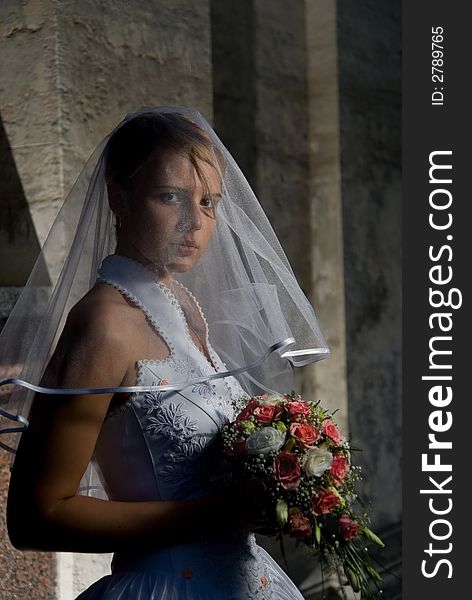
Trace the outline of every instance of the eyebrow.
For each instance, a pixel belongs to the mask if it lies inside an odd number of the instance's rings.
[[[182,188],[177,186],[167,185],[155,185],[154,184],[153,189],[164,189],[176,191],[184,193],[190,193],[190,190],[186,188]],[[215,196],[220,198],[221,199],[222,198],[222,194],[218,192],[212,192],[208,194],[205,195],[208,196]]]

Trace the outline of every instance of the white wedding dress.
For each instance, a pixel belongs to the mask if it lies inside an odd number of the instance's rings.
[[[139,392],[132,395],[125,404],[107,415],[97,442],[95,453],[110,499],[124,501],[140,501],[196,498],[210,492],[212,484],[210,477],[217,474],[220,463],[219,453],[211,442],[219,425],[235,416],[229,399],[245,394],[235,378],[231,377],[188,387],[180,392]],[[160,550],[137,553],[116,552],[111,563],[111,575],[104,576],[79,595],[76,600],[303,600],[303,596],[293,582],[265,549],[257,544],[254,534],[237,533],[221,539],[174,545]],[[169,346],[170,355],[163,360],[141,360],[137,362],[138,384],[153,385],[164,379],[170,383],[203,376],[227,369],[209,342],[207,324],[200,307],[191,292],[179,283],[179,291],[189,299],[206,329],[206,345],[211,363],[197,347],[190,336],[186,316],[176,296],[139,263],[123,256],[109,255],[102,263],[98,280],[113,286],[145,313],[150,323]]]

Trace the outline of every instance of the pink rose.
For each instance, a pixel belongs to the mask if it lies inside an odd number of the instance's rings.
[[[342,454],[337,454],[334,458],[331,466],[330,473],[335,484],[335,485],[339,486],[342,482],[344,478],[349,471],[349,462],[346,456]]]
[[[283,410],[283,406],[280,404],[278,404],[274,406],[274,410],[273,421],[277,421],[280,420]]]
[[[275,457],[273,464],[275,479],[281,484],[284,489],[291,490],[298,488],[301,478],[301,467],[298,458],[294,453],[287,451],[282,451]]]
[[[337,426],[329,419],[325,419],[322,423],[322,427],[323,433],[334,441],[338,446],[341,442],[341,434]]]
[[[299,423],[295,422],[290,424],[289,433],[292,436],[304,447],[307,448],[313,447],[316,441],[319,439],[320,435],[318,429],[309,423]]]
[[[314,514],[317,515],[325,514],[330,512],[340,504],[340,500],[337,495],[327,490],[321,490],[315,493],[312,499],[312,509]]]
[[[360,531],[360,525],[345,514],[338,519],[338,523],[339,529],[341,535],[345,541],[350,541],[358,535]]]
[[[263,405],[255,408],[253,413],[257,420],[261,423],[270,423],[274,418],[276,406],[272,405]]]
[[[238,423],[249,418],[253,413],[255,408],[259,406],[259,402],[255,399],[251,399],[247,406],[244,408],[236,418],[236,422]]]
[[[309,418],[311,414],[311,410],[310,406],[307,402],[303,401],[293,401],[291,402],[285,402],[284,407],[291,420],[296,421]]]
[[[308,517],[304,515],[300,509],[296,507],[289,509],[289,516],[288,521],[289,535],[297,539],[302,540],[309,538],[312,534],[312,528]]]

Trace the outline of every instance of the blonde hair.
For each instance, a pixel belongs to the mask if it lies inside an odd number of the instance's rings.
[[[114,181],[120,184],[126,190],[131,187],[135,176],[151,154],[158,149],[173,149],[187,156],[194,167],[206,191],[210,191],[201,165],[202,161],[209,164],[215,168],[221,176],[224,166],[224,160],[220,150],[216,148],[205,130],[181,113],[164,113],[149,111],[140,114],[126,122],[111,136],[107,144],[105,177],[107,182]]]

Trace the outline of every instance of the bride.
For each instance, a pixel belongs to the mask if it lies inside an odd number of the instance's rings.
[[[235,417],[232,401],[243,395],[290,389],[292,365],[308,364],[329,354],[312,308],[300,288],[273,231],[241,172],[210,126],[196,110],[175,107],[143,108],[128,116],[105,138],[82,172],[58,216],[32,274],[1,336],[12,354],[2,362],[22,365],[5,416],[20,423],[7,505],[8,533],[17,549],[81,552],[114,552],[111,572],[79,595],[80,600],[241,599],[245,598],[302,599],[300,591],[269,554],[256,543],[254,532],[273,532],[256,500],[232,485],[216,442],[219,426]],[[50,294],[31,305],[44,264],[49,265]]]

